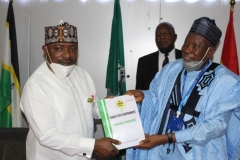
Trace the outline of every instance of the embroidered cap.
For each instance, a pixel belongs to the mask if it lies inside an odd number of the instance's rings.
[[[45,46],[46,44],[55,43],[62,43],[67,42],[78,43],[77,34],[77,27],[73,26],[66,22],[60,22],[60,24],[53,26],[51,26],[45,27]]]
[[[221,37],[222,33],[220,29],[216,26],[215,22],[216,21],[212,19],[212,20],[207,17],[202,17],[200,18],[195,20],[189,32],[192,32],[198,34],[202,36],[212,43],[215,47],[219,41]]]

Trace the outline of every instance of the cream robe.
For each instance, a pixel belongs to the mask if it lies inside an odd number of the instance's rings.
[[[27,160],[84,160],[91,157],[93,150],[95,141],[93,138],[94,128],[93,119],[94,117],[99,118],[98,110],[94,103],[86,101],[92,96],[95,96],[96,90],[93,81],[87,72],[83,69],[76,66],[69,76],[62,80],[57,77],[54,73],[50,71],[45,62],[43,62],[27,81],[23,90],[20,106],[26,117],[29,124],[29,131],[26,144]]]

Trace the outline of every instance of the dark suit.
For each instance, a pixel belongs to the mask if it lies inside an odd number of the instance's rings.
[[[150,83],[153,79],[155,75],[159,70],[158,62],[159,56],[159,51],[156,51],[156,52],[149,54],[139,58],[138,63],[136,79],[136,89],[144,90],[148,90],[149,88]],[[178,59],[182,58],[182,53],[180,50],[176,49],[175,50],[175,58]]]

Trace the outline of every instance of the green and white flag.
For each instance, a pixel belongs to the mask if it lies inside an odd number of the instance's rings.
[[[119,0],[115,0],[114,5],[114,13],[112,21],[111,39],[110,43],[110,47],[108,61],[107,72],[106,81],[106,85],[105,85],[108,90],[108,95],[111,94],[116,96],[117,95],[123,95],[126,91],[125,71],[124,52],[123,37],[122,24],[121,11],[120,4]]]
[[[16,35],[15,22],[12,1],[10,1],[8,9],[6,24],[5,39],[5,43],[4,48],[0,50],[1,54],[3,55],[2,66],[1,76],[0,83],[0,127],[8,127],[6,128],[15,127],[20,127],[22,126],[21,119],[21,111],[19,106],[21,90],[20,88],[19,73],[18,59],[17,42]]]

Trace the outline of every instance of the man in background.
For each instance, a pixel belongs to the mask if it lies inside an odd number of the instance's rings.
[[[176,49],[175,48],[175,42],[177,38],[177,35],[174,28],[171,23],[165,22],[161,22],[157,27],[155,33],[155,41],[158,48],[158,51],[155,52],[144,56],[139,58],[138,63],[136,79],[136,89],[146,90],[149,89],[150,82],[151,82],[157,72],[164,66],[169,62],[174,60],[177,59],[182,58],[182,54],[180,50]]]
[[[114,156],[119,153],[113,144],[119,144],[120,142],[111,138],[93,139],[94,127],[93,118],[99,118],[99,114],[97,106],[95,105],[96,97],[96,92],[94,84],[89,74],[84,69],[77,66],[76,65],[78,54],[78,49],[77,28],[65,22],[54,26],[45,27],[45,43],[42,47],[44,54],[45,61],[38,67],[25,84],[22,95],[20,106],[26,117],[29,124],[29,131],[26,144],[27,160],[86,160],[90,158],[93,152],[99,156],[104,158]]]

